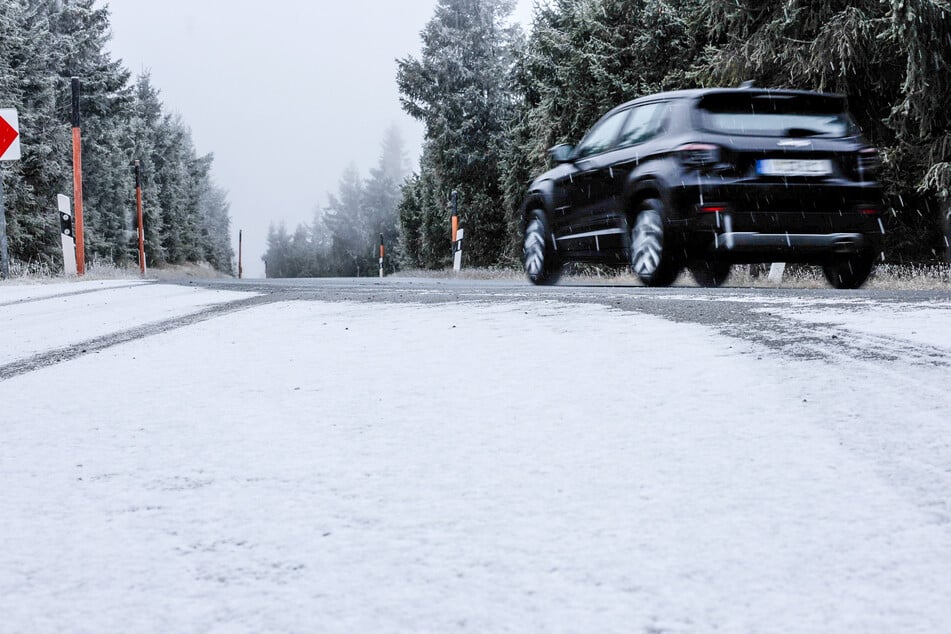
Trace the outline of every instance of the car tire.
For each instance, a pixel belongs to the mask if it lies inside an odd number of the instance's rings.
[[[713,261],[696,262],[690,266],[690,271],[695,281],[700,287],[709,288],[716,288],[720,287],[729,279],[732,269],[732,265],[728,263]]]
[[[682,265],[675,256],[675,252],[673,236],[668,229],[662,202],[656,199],[649,199],[642,202],[638,208],[630,230],[630,266],[633,273],[648,287],[665,287],[675,283],[682,270]]]
[[[823,272],[830,285],[837,289],[847,290],[860,288],[864,285],[874,268],[875,262],[875,255],[866,253],[852,256],[839,257],[823,266]]]
[[[528,215],[525,233],[524,248],[524,264],[526,275],[531,283],[537,285],[549,285],[554,284],[558,281],[561,271],[561,265],[552,241],[547,218],[542,210],[534,210]]]

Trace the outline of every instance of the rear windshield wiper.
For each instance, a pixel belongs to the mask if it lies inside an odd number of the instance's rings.
[[[811,129],[794,127],[795,128],[789,128],[784,131],[784,136],[792,138],[816,136],[820,136],[824,134],[824,132]]]

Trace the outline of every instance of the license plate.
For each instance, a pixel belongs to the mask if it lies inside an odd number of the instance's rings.
[[[760,175],[767,176],[826,176],[832,174],[832,164],[830,160],[775,159],[757,160],[757,170]]]

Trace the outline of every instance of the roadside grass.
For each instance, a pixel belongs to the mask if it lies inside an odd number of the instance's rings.
[[[864,288],[884,290],[951,290],[951,264],[880,264]],[[768,280],[768,268],[745,266],[735,266],[725,286],[735,288],[761,288],[816,289],[829,288],[820,267],[793,265],[788,266],[781,282],[777,284]],[[420,277],[432,279],[455,279],[521,281],[525,279],[522,269],[513,267],[469,268],[457,273],[451,270],[405,270],[395,273],[393,277]],[[568,265],[563,275],[562,283],[596,284],[626,286],[643,286],[636,277],[624,269],[609,267]],[[15,284],[37,284],[79,281],[81,278],[65,278],[60,271],[54,270],[46,263],[25,263],[14,261],[11,265],[11,278],[2,283]],[[207,264],[181,264],[149,269],[145,279],[161,281],[185,279],[225,279],[230,277],[217,271]],[[96,260],[88,265],[83,281],[112,280],[142,280],[137,267],[122,267]],[[673,286],[692,287],[697,286],[690,274],[685,272]]]
[[[197,264],[173,265],[170,264],[164,265],[160,268],[152,268],[147,271],[147,279],[151,279],[160,281],[167,280],[175,280],[184,278],[193,279],[228,279],[234,277],[220,272],[213,268],[210,264],[204,263]]]
[[[864,288],[876,290],[951,290],[951,264],[905,265],[883,264],[878,266]],[[780,283],[770,282],[768,278],[769,267],[752,267],[743,265],[734,267],[725,287],[746,288],[821,289],[830,287],[819,266],[788,265]],[[626,270],[609,267],[568,265],[561,279],[562,283],[582,283],[627,286],[644,286],[635,276]],[[460,279],[518,281],[526,279],[521,269],[513,268],[481,268],[465,269],[457,274],[451,270],[404,270],[394,275],[398,277],[423,277],[433,279]],[[689,272],[684,272],[673,286],[692,287],[697,286]]]
[[[53,269],[47,262],[28,262],[12,261],[10,265],[11,278],[3,283],[14,284],[40,284],[85,281],[116,280],[139,280],[143,279],[137,266],[120,266],[100,260],[93,260],[87,264],[85,276],[81,277],[67,277],[58,269]],[[172,280],[185,278],[194,279],[218,279],[230,277],[217,271],[208,264],[165,265],[160,268],[149,268],[144,280]]]

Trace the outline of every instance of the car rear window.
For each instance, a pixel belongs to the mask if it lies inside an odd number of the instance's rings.
[[[826,95],[806,95],[782,93],[761,92],[757,93],[711,93],[700,100],[699,107],[703,128],[710,131],[738,135],[788,137],[848,137],[859,133],[856,126],[846,111],[844,98]]]

